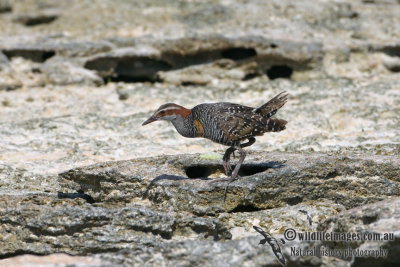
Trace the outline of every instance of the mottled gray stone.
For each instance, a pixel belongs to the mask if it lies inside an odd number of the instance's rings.
[[[383,63],[388,70],[395,72],[400,72],[400,55],[396,57],[388,57],[390,56],[385,57]],[[399,50],[400,52],[400,49]]]
[[[158,266],[166,264],[176,266],[191,266],[195,265],[200,266],[280,266],[269,246],[257,245],[261,238],[257,237],[250,237],[239,240],[235,240],[223,242],[193,241],[189,241],[166,243],[154,248],[144,248],[134,251],[126,250],[121,253],[113,253],[100,255],[104,259],[128,266],[135,265],[141,265]]]
[[[232,38],[219,35],[212,35],[195,38],[186,38],[151,40],[145,39],[133,42],[135,47],[122,48],[108,53],[95,55],[87,60],[85,64],[86,68],[98,71],[100,75],[120,80],[132,81],[148,80],[153,81],[157,79],[162,81],[183,84],[205,84],[210,83],[212,79],[219,78],[225,75],[214,70],[207,71],[208,79],[203,79],[199,77],[203,69],[207,69],[207,65],[198,66],[194,71],[175,74],[174,77],[169,77],[169,71],[182,69],[191,66],[213,62],[223,59],[232,60],[231,64],[215,63],[217,67],[225,71],[234,65],[246,71],[236,74],[231,70],[228,78],[243,80],[266,73],[270,76],[270,70],[274,67],[284,67],[288,69],[290,78],[292,72],[320,68],[322,63],[323,53],[321,44],[314,42],[296,42],[280,40],[273,40],[252,36],[246,36],[239,38]],[[279,76],[284,74],[278,73],[271,77]]]
[[[3,13],[7,13],[12,11],[12,5],[10,0],[0,0],[0,14]]]
[[[26,13],[16,14],[14,18],[14,22],[20,23],[26,26],[35,26],[41,24],[47,24],[52,22],[58,18],[61,14],[60,10],[48,9],[44,9],[46,10],[42,10],[32,13]]]
[[[0,70],[6,66],[9,65],[9,61],[7,57],[1,52],[0,53]]]
[[[394,266],[400,262],[400,198],[394,197],[386,200],[347,210],[340,213],[327,219],[318,226],[318,231],[346,233],[373,233],[380,234],[383,239],[385,234],[393,234],[394,239],[374,241],[367,240],[367,241],[362,240],[353,242],[347,242],[353,249],[374,250],[384,249],[388,251],[388,255],[386,258],[362,257],[355,257],[353,266]],[[338,242],[332,245],[333,242],[324,242],[329,245],[339,247],[343,247],[346,243]]]
[[[41,69],[44,73],[49,83],[53,84],[62,85],[77,84],[89,86],[99,86],[103,84],[103,79],[97,75],[92,71],[86,69],[71,61],[62,57],[57,57],[46,61],[43,65]]]
[[[11,266],[16,267],[25,267],[29,264],[30,267],[88,267],[112,267],[110,266],[120,267],[124,265],[119,265],[114,262],[112,263],[110,262],[95,256],[71,256],[66,254],[60,253],[43,256],[29,255],[24,255],[12,257],[6,259],[0,260],[0,267],[7,267]]]
[[[23,261],[65,265],[124,266],[194,266],[280,266],[268,245],[258,245],[261,237],[251,226],[258,225],[277,238],[289,227],[298,231],[335,230],[397,231],[398,202],[377,202],[399,195],[400,111],[399,74],[395,60],[400,56],[400,6],[397,0],[354,1],[294,0],[248,1],[125,0],[15,1],[0,0],[0,59],[3,63],[0,78],[0,252],[6,266]],[[265,134],[251,147],[239,180],[229,186],[227,200],[223,203],[223,182],[211,185],[202,176],[210,178],[224,177],[221,161],[224,148],[207,140],[182,138],[170,125],[159,123],[140,128],[141,123],[162,103],[174,102],[189,108],[200,103],[226,101],[252,106],[260,105],[282,90],[290,93],[289,101],[277,115],[288,121],[287,129],[277,134]],[[363,248],[389,248],[391,255],[388,259],[347,259],[291,256],[290,246],[310,248],[329,244],[321,242],[285,242],[283,249],[289,266],[333,266],[398,265],[398,238],[393,242],[351,244]],[[309,226],[306,215],[298,210],[310,211],[313,223]],[[51,255],[37,258],[21,255],[25,253]],[[44,14],[52,9],[57,11],[57,18]],[[13,21],[20,15],[21,24]]]
[[[26,40],[23,37],[6,39],[7,38],[0,38],[1,43],[0,46],[0,50],[10,58],[15,57],[22,57],[37,62],[41,63],[56,55],[68,57],[83,57],[98,53],[105,52],[110,50],[114,47],[111,43],[103,41],[92,42],[88,41],[79,41],[57,40],[57,38],[52,38],[47,36],[43,36],[39,38],[33,38]]]
[[[216,241],[230,239],[231,235],[227,228],[216,219],[206,218],[198,218],[187,215],[175,213],[167,213],[138,205],[112,206],[88,203],[80,197],[73,199],[73,195],[59,194],[59,197],[69,197],[59,199],[55,196],[33,194],[29,195],[0,195],[0,220],[1,224],[0,233],[3,237],[0,241],[1,246],[0,257],[7,257],[24,253],[39,254],[47,254],[63,252],[72,255],[87,255],[102,252],[113,252],[127,247],[156,246],[164,240],[179,239],[186,237],[198,240],[212,240]]]
[[[84,65],[86,69],[95,70],[100,75],[105,78],[113,78],[130,81],[143,80],[154,80],[157,72],[162,70],[166,70],[171,68],[170,64],[164,61],[160,57],[160,52],[152,47],[143,46],[136,48],[134,47],[117,49],[108,53],[99,54],[92,57],[87,60]]]
[[[61,182],[65,182],[67,187],[82,191],[92,196],[95,200],[110,202],[129,201],[133,198],[139,197],[148,199],[156,204],[166,203],[166,208],[173,210],[185,210],[200,214],[213,214],[224,211],[230,211],[240,206],[252,207],[259,209],[274,208],[287,204],[292,205],[307,200],[314,200],[322,198],[328,199],[350,208],[381,200],[388,196],[400,195],[399,179],[400,175],[399,163],[397,157],[383,156],[329,156],[321,154],[257,153],[251,153],[238,174],[243,177],[230,184],[225,204],[223,199],[225,183],[218,183],[210,184],[207,177],[213,174],[223,174],[221,160],[203,160],[200,155],[187,155],[141,159],[126,161],[102,163],[86,167],[73,169],[60,174]],[[128,185],[121,191],[120,183]],[[384,189],[380,184],[385,184]]]

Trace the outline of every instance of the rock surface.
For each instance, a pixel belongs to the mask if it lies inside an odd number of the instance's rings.
[[[167,266],[171,265],[238,266],[281,266],[269,245],[258,245],[262,237],[252,227],[258,225],[277,239],[289,266],[397,266],[399,262],[399,218],[400,89],[400,4],[397,0],[353,1],[348,0],[198,1],[120,1],[110,0],[78,1],[30,0],[16,1],[0,0],[0,178],[0,265],[17,265],[24,261],[41,266]],[[276,116],[288,121],[287,130],[262,136],[251,146],[239,179],[229,186],[224,204],[224,183],[209,184],[208,180],[223,176],[221,158],[225,148],[207,140],[182,138],[169,124],[155,123],[142,128],[141,124],[161,103],[174,102],[189,107],[205,102],[227,101],[257,107],[281,91],[289,92],[289,101]],[[323,247],[341,249],[347,242],[303,241],[281,241],[288,228],[300,231],[392,232],[394,240],[349,243],[352,249],[383,249],[389,252],[388,257],[301,256],[292,252]],[[310,212],[311,226],[306,215],[298,210]]]
[[[0,14],[3,13],[11,12],[12,10],[12,6],[11,1],[7,0],[1,0],[0,3]]]
[[[60,12],[56,10],[46,10],[39,13],[25,13],[16,15],[14,19],[15,22],[21,23],[26,26],[35,26],[41,24],[45,24],[50,23],[57,19],[60,15]]]
[[[171,211],[180,211],[185,210],[199,215],[212,214],[224,211],[233,211],[237,209],[262,209],[275,208],[285,205],[292,205],[305,201],[317,200],[323,198],[331,200],[348,208],[352,208],[366,203],[379,201],[388,196],[400,196],[400,168],[398,157],[382,156],[365,157],[361,156],[354,158],[346,156],[329,156],[321,154],[313,154],[251,153],[238,174],[243,178],[230,184],[225,203],[223,202],[225,183],[209,183],[206,178],[212,176],[217,177],[223,174],[223,168],[220,160],[205,160],[202,155],[149,158],[129,161],[102,163],[91,166],[71,170],[60,174],[62,184],[65,180],[74,182],[67,185],[74,190],[88,194],[96,201],[105,202],[134,202],[136,198],[149,200],[155,205],[160,205]]]
[[[68,267],[72,266],[77,267],[99,267],[114,266],[118,267],[123,265],[118,265],[115,263],[108,262],[99,258],[94,257],[72,256],[65,254],[57,253],[46,256],[24,255],[6,259],[0,261],[0,267],[7,267],[11,266],[16,267],[23,267],[28,265],[28,263],[30,267],[44,267],[42,266],[51,267]]]
[[[120,206],[115,208],[107,206],[90,205],[83,200],[78,198],[74,200],[64,199],[59,199],[55,196],[41,196],[37,195],[25,196],[13,196],[9,195],[2,197],[2,207],[9,206],[10,208],[1,209],[1,233],[3,237],[1,241],[1,257],[8,255],[16,255],[24,253],[30,253],[39,255],[62,252],[72,255],[88,255],[101,252],[111,252],[130,247],[147,246],[154,246],[163,240],[178,239],[182,236],[192,235],[196,240],[209,239],[216,241],[232,238],[230,232],[217,219],[198,218],[172,213],[153,212],[150,207]]]
[[[399,223],[400,215],[400,197],[395,198],[390,198],[387,200],[366,205],[360,208],[344,211],[326,220],[318,226],[318,231],[337,232],[346,232],[374,234],[393,234],[393,238],[385,240],[371,241],[358,241],[350,244],[364,250],[372,249],[376,250],[383,249],[388,249],[388,255],[384,260],[371,257],[355,258],[354,265],[361,266],[384,266],[395,265],[400,262],[400,227]]]
[[[163,40],[132,40],[134,48],[122,48],[108,53],[95,55],[84,64],[86,68],[98,71],[102,76],[124,81],[155,81],[157,73],[162,71],[163,75],[159,76],[160,81],[166,81],[170,70],[183,69],[190,66],[208,63],[223,59],[232,60],[227,64],[217,64],[223,69],[249,65],[253,66],[251,72],[241,76],[241,80],[249,79],[265,73],[272,79],[283,77],[290,78],[292,72],[312,69],[320,67],[322,63],[323,51],[320,43],[306,43],[264,39],[259,37],[246,36],[241,38],[229,38],[222,36],[212,36],[205,38],[184,38]],[[182,84],[193,83],[191,75],[186,75],[180,79]],[[214,72],[209,70],[210,74]]]

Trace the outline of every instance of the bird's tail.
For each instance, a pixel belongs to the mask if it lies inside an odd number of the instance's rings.
[[[283,130],[287,128],[286,127],[287,121],[282,119],[277,119],[272,118],[268,119],[266,123],[266,127],[268,132],[278,132]]]
[[[255,112],[260,114],[264,116],[265,118],[269,118],[275,114],[287,101],[288,94],[285,92],[281,92],[273,98],[263,105],[255,110]]]

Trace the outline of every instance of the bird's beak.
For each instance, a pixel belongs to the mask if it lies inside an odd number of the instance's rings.
[[[142,126],[143,126],[150,123],[158,120],[154,115],[152,116],[144,122],[143,122]]]

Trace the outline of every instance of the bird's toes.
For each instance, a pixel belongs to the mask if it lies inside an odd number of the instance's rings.
[[[232,179],[228,178],[219,178],[215,179],[208,181],[209,183],[224,182],[229,181]]]
[[[241,177],[239,175],[233,176],[233,174],[229,180],[229,184],[230,183],[239,179]]]

